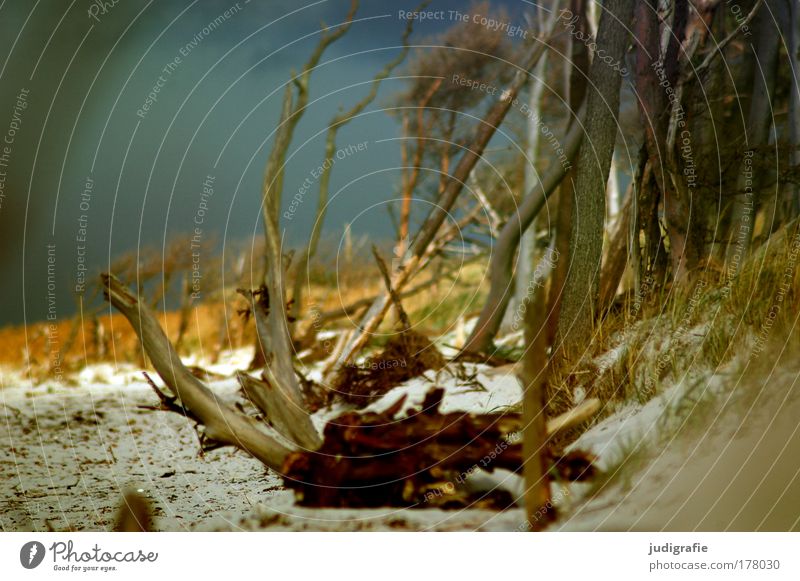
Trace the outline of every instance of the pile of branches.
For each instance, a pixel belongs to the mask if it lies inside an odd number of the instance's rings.
[[[508,490],[498,487],[485,491],[470,486],[469,478],[479,469],[491,472],[499,468],[521,473],[523,459],[520,432],[523,420],[519,413],[467,414],[461,412],[441,413],[439,409],[444,393],[443,388],[433,388],[427,395],[420,410],[410,412],[403,418],[394,417],[405,405],[405,395],[382,413],[348,412],[329,422],[325,428],[322,447],[313,452],[298,451],[289,455],[284,465],[284,485],[294,490],[298,504],[316,507],[376,507],[381,506],[459,508],[467,507],[503,510],[516,503]],[[593,476],[592,458],[580,451],[561,457],[550,450],[546,457],[551,471],[570,479],[583,480]]]
[[[342,367],[337,376],[330,394],[333,399],[338,399],[362,407],[385,394],[394,387],[429,370],[439,370],[445,366],[446,361],[433,344],[424,336],[408,328],[393,336],[381,352],[367,359],[361,364],[349,364]]]

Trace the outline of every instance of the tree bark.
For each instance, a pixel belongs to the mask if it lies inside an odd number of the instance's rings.
[[[263,289],[259,292],[241,291],[250,304],[256,327],[258,339],[267,362],[260,381],[240,373],[239,380],[245,392],[251,400],[264,414],[271,424],[286,438],[304,448],[313,449],[317,448],[321,442],[319,435],[311,422],[293,365],[292,353],[288,351],[279,352],[274,349],[281,342],[275,340],[275,326],[270,324],[270,319],[274,314],[268,297]]]
[[[617,218],[615,227],[610,239],[608,250],[602,267],[600,283],[601,282],[599,311],[602,315],[611,305],[615,297],[628,261],[631,219],[634,210],[632,202],[634,195],[632,183],[622,208]]]
[[[789,117],[790,151],[789,160],[792,167],[800,167],[800,0],[789,0],[789,17],[787,25],[788,48],[790,67],[790,94]],[[789,195],[785,205],[787,219],[793,219],[800,214],[800,185],[792,184],[788,189]]]
[[[547,54],[544,54],[535,68],[529,92],[529,113],[527,113],[527,159],[525,164],[524,187],[524,192],[532,192],[539,178],[537,170],[537,163],[539,159],[540,130],[543,96],[546,83],[545,78],[547,70]],[[515,287],[511,311],[526,300],[527,289],[534,275],[534,268],[536,237],[536,228],[532,224],[524,232],[520,241],[516,271],[514,275]],[[555,10],[550,10],[548,21],[543,28],[548,31],[553,24],[549,21],[555,19],[556,15]],[[534,20],[545,19],[544,15],[534,6]]]
[[[569,271],[559,319],[557,345],[570,358],[592,337],[599,296],[599,276],[602,254],[606,186],[616,138],[622,75],[596,55],[590,69],[590,90],[587,103],[586,136],[578,153],[575,205],[572,218],[569,258]],[[605,3],[598,30],[597,46],[614,62],[623,62],[628,41],[634,5],[633,0],[610,0]]]
[[[756,19],[755,41],[751,45],[755,60],[752,79],[753,90],[745,133],[745,157],[753,158],[755,150],[767,144],[774,114],[772,106],[778,60],[779,38],[772,18],[781,14],[784,0],[766,0],[759,9]],[[738,175],[730,222],[730,235],[727,252],[727,269],[729,278],[736,276],[749,251],[755,219],[756,199],[752,173],[741,169]]]
[[[555,249],[560,257],[568,257],[571,226],[571,219],[575,196],[574,185],[577,170],[574,164],[561,184],[555,202],[557,210],[555,229]],[[568,82],[569,103],[571,110],[578,111],[585,99],[589,66],[589,55],[586,45],[570,37],[569,42],[570,63],[571,67]],[[549,344],[554,343],[562,298],[569,268],[568,260],[559,260],[554,267],[548,292],[547,308],[548,318],[547,323]],[[578,17],[575,23],[576,33],[589,35],[589,25],[587,15],[587,0],[570,0],[570,10],[573,15]]]
[[[554,517],[554,512],[548,508],[550,501],[550,485],[545,458],[547,447],[547,426],[545,412],[545,389],[549,366],[547,352],[548,347],[544,293],[543,288],[534,289],[534,297],[528,297],[529,304],[525,314],[525,337],[526,351],[523,357],[523,383],[524,387],[523,404],[523,471],[525,490],[525,507],[530,530],[537,530]],[[542,523],[539,515],[544,515],[545,519]]]
[[[275,140],[265,168],[262,190],[262,210],[264,222],[266,243],[263,280],[273,288],[275,281],[269,283],[271,272],[274,276],[275,269],[282,270],[281,251],[277,242],[278,214],[281,206],[286,159],[296,126],[304,114],[308,103],[309,84],[311,75],[327,48],[347,33],[358,8],[360,0],[351,0],[350,9],[344,22],[334,30],[325,28],[317,45],[299,75],[295,76],[286,86],[278,128],[275,133]],[[280,318],[287,324],[282,279],[282,275],[278,279],[280,283],[280,294],[273,292],[272,297],[275,303],[280,302],[279,311]],[[262,358],[257,346],[254,357],[250,365],[250,369],[257,368]],[[277,265],[272,264],[276,253],[279,259]],[[294,86],[297,90],[296,100],[293,94]],[[276,291],[276,287],[269,290]]]

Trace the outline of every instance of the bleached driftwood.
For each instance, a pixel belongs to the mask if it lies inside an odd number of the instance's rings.
[[[247,396],[264,414],[267,419],[284,437],[306,449],[316,449],[321,443],[320,438],[309,417],[297,376],[294,369],[292,355],[285,330],[269,325],[270,313],[269,297],[266,288],[255,291],[239,290],[248,300],[256,325],[259,347],[264,355],[266,362],[261,381],[245,374],[238,374],[239,381]]]
[[[112,305],[122,313],[132,326],[153,366],[181,406],[187,410],[205,426],[206,434],[211,439],[240,448],[276,471],[280,471],[284,461],[291,450],[272,435],[268,426],[261,425],[253,419],[235,410],[210,390],[185,367],[151,311],[116,278],[108,274],[102,274],[102,281],[105,295]]]

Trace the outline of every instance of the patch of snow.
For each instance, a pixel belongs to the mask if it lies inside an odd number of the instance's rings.
[[[602,375],[610,369],[617,365],[626,352],[627,345],[623,342],[606,352],[595,358],[594,362],[598,369],[598,375]]]
[[[442,335],[435,339],[434,343],[443,356],[448,359],[455,357],[468,338],[477,323],[478,317],[472,317],[468,319],[459,318],[451,328],[452,330]]]
[[[480,414],[494,412],[519,403],[522,398],[522,385],[514,374],[508,374],[487,376],[485,372],[493,368],[480,364],[463,364],[467,376],[474,375],[473,381],[461,379],[452,367],[447,367],[438,372],[430,371],[421,376],[410,380],[392,389],[381,398],[365,408],[366,411],[381,412],[389,408],[405,395],[406,399],[398,415],[402,416],[410,410],[417,409],[421,406],[427,393],[434,387],[442,387],[445,391],[443,400],[439,409],[442,413],[459,412]]]
[[[141,383],[143,378],[141,374],[141,368],[127,363],[121,363],[117,365],[105,362],[103,363],[94,363],[86,366],[78,372],[77,379],[81,385],[94,385],[101,384],[117,386],[121,386],[128,385],[132,383]]]
[[[679,383],[670,387],[643,405],[631,401],[581,435],[578,439],[569,446],[568,450],[578,449],[590,452],[597,457],[596,466],[604,471],[621,459],[621,455],[625,452],[625,447],[631,443],[645,443],[653,440],[660,434],[659,421],[667,410],[679,400],[685,392],[685,383]]]

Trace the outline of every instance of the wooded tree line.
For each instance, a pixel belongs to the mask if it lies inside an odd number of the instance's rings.
[[[465,235],[487,250],[490,288],[476,324],[459,358],[491,357],[494,339],[511,307],[523,315],[527,352],[524,369],[526,439],[522,456],[529,484],[529,511],[548,501],[542,450],[548,436],[543,414],[543,372],[555,362],[577,362],[589,345],[598,324],[614,304],[626,306],[626,297],[653,294],[660,289],[684,289],[711,272],[722,281],[734,278],[750,252],[800,212],[797,184],[800,131],[798,83],[798,2],[794,0],[709,1],[673,0],[567,0],[544,3],[528,24],[536,33],[520,42],[473,21],[457,23],[424,48],[412,47],[413,21],[408,22],[401,38],[403,49],[374,78],[367,95],[329,121],[326,155],[336,150],[337,132],[374,102],[381,82],[402,67],[411,78],[407,91],[397,96],[395,111],[403,136],[403,173],[399,188],[396,259],[385,273],[385,291],[301,328],[297,323],[310,317],[303,299],[304,278],[315,258],[324,221],[331,169],[319,181],[318,209],[308,245],[291,255],[282,245],[281,211],[285,166],[296,126],[306,110],[314,72],[329,47],[347,33],[359,8],[354,0],[344,23],[322,31],[321,39],[302,69],[286,82],[280,120],[274,131],[262,186],[265,247],[262,276],[244,292],[257,327],[256,368],[265,367],[261,378],[239,376],[244,390],[266,420],[266,424],[226,405],[187,370],[147,309],[112,276],[104,280],[109,300],[132,322],[154,366],[168,387],[161,394],[164,408],[185,412],[205,427],[207,441],[241,447],[277,471],[298,463],[297,454],[325,446],[308,416],[308,382],[295,370],[294,355],[298,347],[310,345],[324,324],[343,314],[358,319],[358,324],[342,334],[327,356],[322,386],[330,385],[363,351],[393,306],[401,314],[403,296],[425,288],[424,274]],[[623,196],[609,189],[615,163],[627,168],[630,182]],[[415,227],[410,201],[423,196],[436,202]],[[500,21],[512,17],[486,3],[472,6]],[[610,219],[609,195],[620,207]]]

